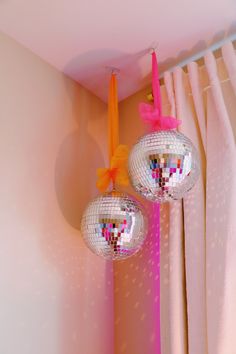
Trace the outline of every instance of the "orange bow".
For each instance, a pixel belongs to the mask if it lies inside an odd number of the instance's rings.
[[[115,150],[114,154],[111,159],[111,164],[110,168],[98,168],[97,171],[97,177],[98,177],[96,185],[100,192],[105,192],[111,183],[126,186],[129,184],[129,180],[127,170],[128,148],[126,145],[119,145]]]

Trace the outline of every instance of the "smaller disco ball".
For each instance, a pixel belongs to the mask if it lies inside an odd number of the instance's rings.
[[[105,258],[105,259],[116,260],[122,260],[131,256],[138,252],[141,248],[146,237],[147,229],[147,222],[141,206],[134,198],[129,195],[116,191],[111,191],[100,196],[91,202],[90,202],[85,211],[82,218],[81,228],[83,239],[92,252]]]
[[[185,135],[173,130],[153,132],[142,137],[133,147],[129,156],[129,172],[132,184],[136,191],[147,199],[158,202],[164,202],[183,198],[186,192],[190,190],[194,185],[200,173],[200,166],[198,154],[196,149],[190,140]]]

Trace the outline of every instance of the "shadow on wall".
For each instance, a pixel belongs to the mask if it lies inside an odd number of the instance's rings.
[[[65,78],[65,84],[71,103],[72,110],[77,118],[78,129],[68,135],[62,143],[57,157],[55,171],[55,186],[58,202],[61,210],[67,222],[73,227],[79,230],[82,214],[87,204],[99,193],[96,188],[96,168],[108,166],[107,127],[107,106],[94,96],[79,86],[77,94]],[[110,66],[119,67],[121,71],[118,77],[118,92],[120,86],[125,84],[127,88],[129,84],[132,80],[127,79],[127,75],[136,76],[140,69],[135,56],[140,57],[144,56],[144,52],[132,56],[121,53],[111,49],[103,49],[86,53],[73,59],[65,68],[64,72],[70,75],[76,71],[76,68],[83,68],[83,73],[82,78],[80,73],[80,83],[84,80],[91,82],[90,89],[97,90],[102,89],[104,97],[108,97],[108,92],[110,73],[105,67]],[[95,59],[92,70],[90,61]],[[106,57],[106,61],[101,60]]]
[[[77,120],[78,129],[68,135],[62,143],[58,152],[55,168],[55,186],[58,202],[61,210],[66,220],[70,225],[78,230],[80,229],[81,216],[88,202],[95,197],[98,193],[96,189],[96,168],[105,166],[103,149],[104,151],[106,144],[105,135],[103,131],[105,123],[106,109],[104,105],[82,88],[78,88],[77,92],[68,85],[68,81],[65,80],[69,97],[71,101],[71,107]]]
[[[70,79],[64,78],[65,90],[68,94],[69,104],[73,113],[69,116],[76,117],[75,129],[62,141],[56,157],[54,175],[55,191],[59,208],[65,219],[59,217],[57,209],[54,204],[48,205],[45,220],[44,237],[41,242],[44,255],[57,275],[61,290],[52,290],[52,307],[55,307],[58,318],[58,354],[76,354],[80,353],[93,354],[100,352],[106,354],[110,354],[113,347],[113,269],[111,262],[107,262],[92,254],[84,244],[79,232],[81,216],[88,202],[98,194],[95,184],[97,167],[105,165],[103,150],[106,150],[106,145],[104,129],[106,117],[106,106],[98,99],[81,87],[77,87]],[[109,331],[109,338],[105,342],[104,335]]]

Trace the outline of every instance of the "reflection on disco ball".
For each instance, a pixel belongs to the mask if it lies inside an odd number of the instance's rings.
[[[149,200],[159,202],[163,202],[180,199],[193,187],[199,175],[200,169],[199,157],[196,149],[190,140],[184,135],[178,132],[171,130],[165,131],[153,132],[142,137],[132,149],[129,158],[129,172],[132,183],[136,191]]]
[[[95,253],[107,259],[114,260],[121,260],[131,256],[140,250],[145,240],[147,229],[147,225],[146,218],[139,203],[131,196],[117,191],[113,191],[104,194],[98,197],[89,204],[83,215],[81,227],[82,235],[87,246]]]

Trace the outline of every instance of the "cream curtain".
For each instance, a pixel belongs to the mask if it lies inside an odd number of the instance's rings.
[[[232,43],[227,43],[222,49],[222,58],[216,60],[212,52],[208,52],[204,58],[205,64],[201,69],[195,62],[188,64],[187,73],[177,67],[173,73],[165,73],[164,78],[167,100],[165,107],[167,112],[174,114],[183,121],[179,131],[190,137],[200,152],[202,169],[200,178],[196,186],[182,201],[162,206],[161,211],[162,258],[168,259],[168,264],[163,264],[162,293],[162,305],[169,310],[162,309],[168,316],[168,320],[162,333],[162,354],[236,354],[235,342],[236,326],[236,151],[235,147],[236,117],[236,57]]]

